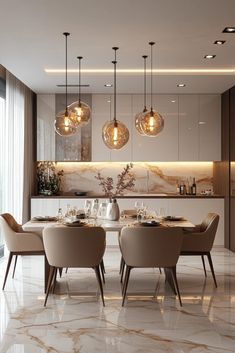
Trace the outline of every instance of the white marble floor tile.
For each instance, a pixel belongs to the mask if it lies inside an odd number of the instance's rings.
[[[165,287],[164,274],[160,275],[159,269],[132,270],[126,306],[121,307],[121,296],[119,270],[120,253],[118,249],[107,249],[104,260],[106,269],[105,301],[106,307],[102,306],[94,272],[91,270],[71,269],[59,279],[56,289],[56,294],[49,296],[47,307],[43,307],[44,298],[43,287],[43,257],[29,257],[19,258],[14,280],[9,276],[5,290],[0,292],[0,353],[128,353],[207,353],[231,353],[235,351],[235,255],[224,248],[215,248],[212,255],[219,288],[215,288],[208,265],[208,277],[205,279],[200,257],[181,257],[177,267],[178,279],[182,297],[183,307],[181,308],[178,301],[169,288]],[[0,264],[0,280],[2,284],[7,259],[1,259]],[[159,281],[159,288],[157,297],[153,297],[157,281]]]

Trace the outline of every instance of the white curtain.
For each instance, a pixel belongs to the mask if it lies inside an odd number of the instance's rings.
[[[29,211],[29,199],[31,187],[32,173],[32,139],[32,92],[25,85],[9,72],[7,70],[6,75],[6,113],[4,118],[1,122],[1,130],[0,134],[1,142],[1,148],[0,152],[2,177],[2,212],[8,212],[12,214],[19,223],[27,220]]]

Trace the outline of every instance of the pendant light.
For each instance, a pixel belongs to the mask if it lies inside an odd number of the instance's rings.
[[[69,109],[68,110],[67,97],[67,85],[68,87],[67,80],[67,37],[71,34],[67,32],[62,33],[65,37],[65,65],[66,67],[65,72],[66,98],[65,112],[61,112],[57,114],[54,125],[55,129],[56,132],[61,136],[70,136],[75,134],[76,132],[76,128],[72,120],[71,119],[71,113]]]
[[[74,123],[76,127],[81,127],[86,125],[89,123],[91,112],[89,105],[81,101],[81,60],[84,58],[80,56],[77,57],[78,61],[78,101],[75,102],[70,105],[69,108],[71,111],[71,116]]]
[[[144,60],[144,108],[142,112],[136,114],[135,117],[135,126],[139,134],[144,135],[146,134],[142,131],[141,125],[140,123],[144,113],[147,112],[146,101],[146,60],[148,56],[147,55],[143,55],[142,57]]]
[[[114,50],[115,54],[115,60],[111,62],[114,64],[114,117],[112,121],[109,121],[104,124],[102,131],[102,137],[105,144],[109,149],[119,150],[120,149],[128,142],[129,138],[129,131],[125,125],[123,123],[116,119],[116,63],[117,65],[116,56],[116,51],[120,48],[116,47],[111,48]]]
[[[152,81],[153,81],[152,76],[152,61],[153,63],[152,57],[153,57],[152,53],[152,49],[155,42],[148,42],[151,47],[151,109],[145,113],[140,121],[140,126],[143,132],[146,136],[153,137],[157,136],[163,129],[164,127],[164,120],[163,118],[157,111],[153,110],[153,104],[152,100],[153,96]]]

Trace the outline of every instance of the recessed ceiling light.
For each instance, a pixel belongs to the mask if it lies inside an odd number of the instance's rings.
[[[235,27],[225,27],[223,31],[221,32],[224,33],[235,33]]]
[[[221,45],[225,43],[227,41],[223,40],[216,40],[214,43],[214,44]]]
[[[204,121],[199,121],[198,125],[199,123],[199,125],[203,125],[207,123]]]
[[[111,100],[107,100],[108,103],[111,103]]]
[[[112,87],[112,84],[106,84],[103,86],[108,87]]]
[[[175,100],[171,100],[172,104],[173,103],[177,102]]]
[[[179,83],[181,84],[177,84],[177,87],[185,87],[187,85],[183,83]]]
[[[216,55],[208,54],[210,55],[205,55],[204,58],[207,59],[213,59],[217,56]]]

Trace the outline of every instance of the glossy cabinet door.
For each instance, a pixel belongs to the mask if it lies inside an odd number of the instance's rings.
[[[42,160],[51,161],[55,160],[55,137],[54,122],[56,113],[55,110],[55,94],[38,94],[37,97],[37,160]]]
[[[142,95],[133,95],[133,147],[132,145],[133,153],[133,161],[178,161],[178,146],[179,142],[178,137],[178,96],[174,95],[153,95],[153,108],[161,114],[164,119],[164,130],[154,137],[150,137],[139,134],[135,127],[135,115],[143,110],[144,104]],[[149,97],[147,97],[148,107],[149,109]]]
[[[111,119],[111,96],[102,94],[93,94],[92,97],[92,161],[96,162],[100,161],[102,162],[106,161],[110,161],[111,157],[111,153],[109,149],[105,145],[102,138],[102,129],[104,125],[107,121]]]
[[[221,95],[199,95],[199,109],[200,113],[199,117],[200,119],[198,123],[199,129],[199,161],[208,161],[212,160],[216,161],[221,160]]]
[[[199,95],[179,95],[179,161],[199,161],[199,130],[198,126],[199,112]]]

